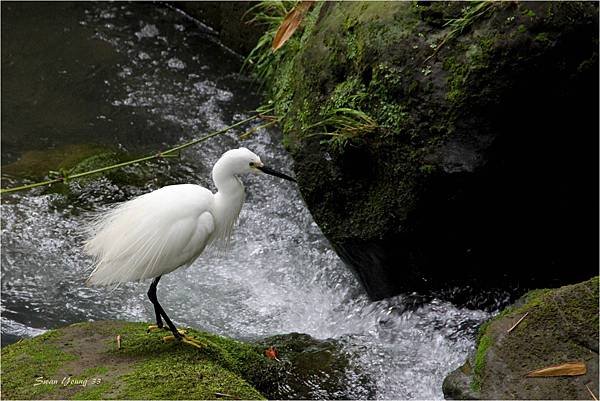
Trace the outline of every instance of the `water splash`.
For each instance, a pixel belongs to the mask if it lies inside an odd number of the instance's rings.
[[[460,365],[473,345],[476,326],[490,315],[484,312],[459,308],[436,300],[420,306],[407,295],[371,303],[356,281],[334,253],[307,210],[295,185],[266,175],[245,177],[247,196],[229,251],[220,253],[213,250],[202,255],[190,268],[179,270],[162,278],[158,296],[175,322],[242,339],[299,331],[320,338],[335,338],[376,381],[377,399],[442,398],[441,383],[446,373]],[[91,262],[82,252],[80,227],[85,224],[85,211],[108,208],[112,203],[158,187],[159,182],[149,182],[145,188],[117,187],[105,178],[86,186],[71,183],[74,202],[66,203],[57,195],[19,194],[2,200],[2,333],[5,340],[35,335],[44,330],[83,320],[118,319],[152,321],[154,313],[145,295],[149,283],[126,283],[112,291],[84,286]],[[165,134],[165,141],[184,140],[197,133],[216,130],[247,116],[243,111],[255,109],[257,100],[247,81],[227,65],[234,59],[217,44],[215,48],[199,47],[197,27],[177,13],[151,5],[88,3],[82,25],[96,27],[95,40],[103,40],[130,60],[104,84],[108,90],[106,102],[120,111],[102,119],[127,129],[129,112],[149,121],[148,130],[175,129],[179,135]],[[292,162],[280,144],[280,132],[260,130],[246,141],[240,141],[238,130],[185,152],[180,163],[161,171],[171,183],[193,181],[214,189],[208,177],[211,166],[225,150],[242,145],[254,151],[268,164],[288,172]],[[184,69],[168,65],[171,60],[183,63]],[[360,383],[356,383],[356,394],[361,394]]]

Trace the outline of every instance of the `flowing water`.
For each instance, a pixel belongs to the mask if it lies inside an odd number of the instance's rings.
[[[2,162],[4,166],[18,159],[25,151],[83,143],[114,145],[136,154],[155,150],[216,130],[247,117],[260,101],[251,83],[239,74],[240,58],[214,40],[210,29],[171,9],[151,4],[95,3],[14,4],[2,3]],[[159,286],[158,296],[176,324],[187,325],[242,339],[251,339],[280,333],[301,332],[323,339],[336,338],[375,381],[377,399],[425,399],[442,397],[441,386],[444,376],[462,363],[473,346],[476,327],[489,316],[488,312],[460,308],[438,300],[416,306],[407,295],[376,302],[369,301],[361,287],[332,250],[306,208],[295,185],[272,177],[245,177],[247,198],[228,252],[207,251],[190,267],[165,276]],[[237,130],[185,151],[180,161],[153,164],[158,176],[142,187],[118,186],[103,178],[84,186],[70,184],[73,194],[67,202],[60,195],[31,192],[2,197],[2,337],[3,345],[66,324],[87,320],[118,319],[152,321],[153,310],[145,295],[149,282],[124,284],[113,290],[84,286],[91,262],[82,252],[80,231],[88,211],[108,208],[111,204],[168,183],[195,182],[215,189],[209,179],[210,168],[224,150],[245,145],[273,167],[289,172],[292,161],[280,144],[280,132],[260,130],[244,141]],[[3,176],[5,185],[19,180]]]

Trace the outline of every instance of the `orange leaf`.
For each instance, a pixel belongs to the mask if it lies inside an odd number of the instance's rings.
[[[527,373],[525,377],[542,377],[565,376],[575,376],[582,375],[586,374],[587,370],[585,363],[580,361],[575,362],[569,362],[567,363],[549,366],[544,368],[532,371]]]
[[[272,51],[274,52],[280,48],[293,34],[296,30],[303,19],[305,14],[310,8],[315,0],[303,0],[298,3],[285,17],[278,29],[272,43]]]
[[[266,350],[265,351],[265,356],[270,359],[273,359],[278,360],[278,353],[277,349],[273,346],[271,346]]]

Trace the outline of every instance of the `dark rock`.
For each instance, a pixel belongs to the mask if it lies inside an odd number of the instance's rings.
[[[343,260],[356,272],[371,297],[377,299],[403,292],[437,292],[463,304],[486,288],[515,288],[518,295],[530,288],[576,282],[594,276],[597,267],[598,175],[598,3],[509,2],[486,3],[342,2],[316,5],[302,34],[293,37],[299,50],[283,57],[269,84],[277,115],[283,116],[284,141],[295,159],[295,171],[304,198],[319,226]],[[336,127],[317,125],[341,107],[361,110],[377,121],[378,129],[333,137],[319,135],[325,128],[334,133]],[[476,18],[468,13],[475,7],[485,7]],[[449,290],[459,286],[469,291]],[[433,48],[443,42],[435,55]]]
[[[356,366],[350,365],[349,356],[342,349],[339,343],[332,340],[317,340],[306,334],[292,333],[268,337],[256,343],[266,348],[273,346],[277,349],[279,362],[276,370],[271,370],[269,378],[264,387],[256,380],[251,381],[258,389],[270,399],[373,399],[375,395],[375,386],[371,379]]]
[[[536,290],[529,293],[513,306],[502,312],[499,316],[484,324],[480,329],[477,350],[464,365],[450,374],[444,381],[443,389],[446,399],[590,399],[590,394],[586,386],[597,396],[599,388],[598,379],[598,364],[599,282],[597,277],[585,282],[552,290]],[[572,361],[583,361],[588,373],[580,376],[530,378],[524,377],[530,371]],[[507,332],[525,313],[529,313],[511,332]]]

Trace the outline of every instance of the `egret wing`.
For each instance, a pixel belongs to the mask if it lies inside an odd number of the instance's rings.
[[[214,220],[211,213],[213,193],[199,186],[186,184],[165,187],[122,204],[101,216],[92,226],[90,237],[85,246],[86,251],[95,258],[95,268],[88,280],[89,284],[106,285],[115,283],[145,279],[168,273],[183,265],[189,265],[202,252],[214,230]]]

